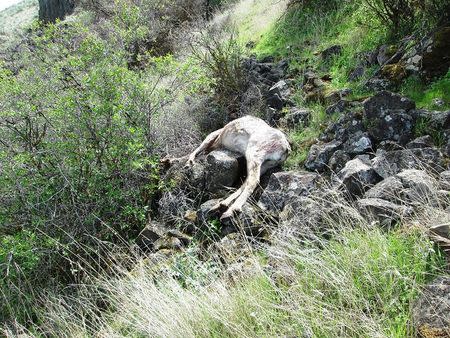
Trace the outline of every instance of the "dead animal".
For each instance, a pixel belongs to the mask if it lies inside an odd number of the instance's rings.
[[[187,159],[186,166],[192,165],[199,154],[209,152],[215,149],[225,149],[239,153],[244,155],[247,163],[247,177],[243,185],[228,197],[220,201],[213,209],[217,210],[222,209],[227,210],[221,215],[221,220],[232,217],[236,213],[242,211],[242,207],[254,191],[260,182],[260,178],[266,171],[279,165],[286,160],[291,150],[288,140],[284,133],[277,129],[271,127],[261,119],[253,116],[244,116],[229,123],[222,128],[209,134],[198,148],[194,150],[191,154],[181,158],[166,158],[161,161],[170,164],[176,161],[182,161]]]

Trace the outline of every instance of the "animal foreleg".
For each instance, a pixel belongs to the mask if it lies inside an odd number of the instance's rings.
[[[198,148],[193,151],[189,156],[187,162],[188,165],[192,165],[194,161],[196,156],[200,153],[206,150],[211,147],[216,140],[220,135],[223,129],[218,129],[220,130],[215,131],[208,135]]]

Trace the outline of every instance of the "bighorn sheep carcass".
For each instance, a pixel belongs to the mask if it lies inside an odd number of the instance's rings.
[[[243,185],[228,197],[216,205],[213,209],[227,209],[220,219],[225,219],[233,216],[235,212],[242,212],[242,207],[257,187],[260,181],[260,176],[265,173],[268,169],[278,166],[285,161],[291,149],[288,141],[283,132],[271,127],[261,119],[253,116],[244,116],[229,123],[222,128],[209,134],[198,148],[189,155],[181,159],[187,159],[187,166],[192,165],[195,160],[196,156],[203,152],[208,152],[216,149],[221,148],[236,152],[245,156],[247,167],[247,177]]]

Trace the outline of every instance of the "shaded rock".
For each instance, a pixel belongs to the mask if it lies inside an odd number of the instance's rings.
[[[334,56],[339,55],[342,53],[343,47],[339,45],[333,45],[324,50],[320,53],[321,57],[325,60],[328,60]]]
[[[266,101],[268,106],[276,110],[281,110],[288,105],[292,105],[292,101],[289,100],[292,94],[288,82],[284,80],[280,80],[270,88],[266,97]]]
[[[406,169],[424,169],[433,172],[441,172],[445,170],[445,162],[441,153],[438,149],[432,148],[426,148],[420,149],[410,149],[390,151],[377,151],[376,157],[372,161],[372,165],[377,174],[384,178],[394,175]]]
[[[336,122],[331,124],[324,132],[321,137],[321,140],[331,142],[329,141],[338,140],[344,142],[346,141],[355,134],[360,133],[366,131],[362,119],[362,114],[358,113],[358,111],[350,111],[340,116]]]
[[[284,117],[280,120],[281,124],[289,128],[294,128],[297,126],[307,127],[309,124],[311,116],[311,111],[308,109],[302,108],[292,107],[287,110]]]
[[[310,170],[317,171],[321,172],[326,170],[328,166],[329,161],[334,152],[339,149],[342,145],[342,143],[338,141],[328,142],[330,143],[320,144],[316,144],[311,147],[308,157],[305,163],[305,167]]]
[[[387,79],[392,83],[397,84],[399,84],[408,76],[405,65],[403,63],[399,62],[400,63],[390,64],[386,65],[382,67],[381,72],[382,76]]]
[[[433,141],[433,139],[428,135],[424,135],[426,136],[419,137],[408,143],[407,142],[406,148],[409,149],[426,148],[430,148],[434,146]]]
[[[412,317],[413,325],[419,336],[425,338],[449,337],[450,333],[450,277],[439,277],[424,288],[421,295],[413,305],[412,310]]]
[[[424,171],[422,170],[408,169],[403,171],[395,176],[400,179],[405,189],[401,192],[405,195],[407,202],[417,202],[421,204],[428,203],[426,202],[435,204],[437,201],[437,185],[433,178]]]
[[[428,110],[414,110],[410,112],[414,119],[416,123],[421,124],[423,128],[432,131],[441,131],[450,129],[450,111],[426,111]]]
[[[450,26],[440,28],[423,39],[411,49],[408,53],[404,55],[402,61],[406,64],[406,68],[409,72],[416,73],[420,75],[427,80],[437,77],[445,75],[450,67]]]
[[[358,207],[362,213],[379,221],[381,226],[388,227],[402,219],[402,218],[411,214],[412,210],[407,207],[398,205],[388,201],[382,199],[374,198],[364,198],[357,201]]]
[[[279,212],[288,204],[300,196],[308,196],[317,186],[319,175],[314,173],[295,171],[291,171],[287,172],[282,172],[271,174],[268,185],[261,196],[259,200],[258,204],[263,210]]]
[[[349,88],[344,88],[346,89],[334,90],[326,93],[324,97],[324,102],[329,105],[330,105],[334,104],[350,95],[353,91]]]
[[[381,177],[375,172],[373,168],[369,166],[359,159],[355,159],[346,163],[345,167],[339,172],[335,178],[338,182],[344,186],[351,195],[356,196],[362,196],[366,190],[367,190],[373,185],[381,181]]]
[[[439,185],[440,189],[450,191],[450,171],[448,170],[440,173],[439,178]]]
[[[345,151],[341,150],[337,150],[332,156],[329,161],[329,166],[332,172],[336,172],[340,171],[351,158],[350,157]]]
[[[49,23],[54,23],[58,19],[64,19],[66,15],[69,15],[73,13],[75,5],[75,0],[39,0],[39,20]]]
[[[339,100],[339,101],[326,108],[326,114],[329,115],[340,113],[342,113],[346,110],[349,105],[348,101],[344,100]]]
[[[376,141],[391,140],[397,141],[401,143],[405,143],[412,137],[413,118],[406,113],[415,108],[414,101],[396,94],[387,91],[383,91],[378,93],[364,102],[364,119],[369,133]]]
[[[374,199],[381,199],[389,201],[396,202],[401,201],[402,190],[404,189],[403,183],[400,179],[395,176],[392,176],[385,179],[374,186],[367,191],[364,195],[365,198]]]

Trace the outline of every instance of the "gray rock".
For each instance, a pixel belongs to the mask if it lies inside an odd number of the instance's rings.
[[[392,110],[399,111],[407,112],[415,108],[415,103],[411,100],[398,94],[386,91],[382,91],[364,101],[364,115],[366,119],[379,118],[381,114],[384,117],[384,112]]]
[[[441,172],[439,176],[439,185],[440,189],[450,191],[450,170],[446,170],[448,171]]]
[[[270,88],[266,97],[266,101],[268,106],[276,110],[282,110],[284,106],[293,104],[290,100],[291,95],[292,95],[290,87],[288,83],[284,80],[280,80]]]
[[[349,105],[348,101],[344,100],[338,100],[337,102],[333,104],[326,108],[326,114],[329,115],[340,113],[342,113],[346,110]]]
[[[144,252],[148,251],[152,251],[154,248],[154,244],[156,241],[164,236],[165,229],[161,225],[152,223],[148,225],[140,232],[135,241],[136,245]]]
[[[329,143],[321,144],[316,144],[311,147],[308,157],[305,163],[305,167],[310,170],[322,172],[326,170],[328,166],[329,161],[334,152],[339,149],[342,145],[342,143],[338,141],[334,141]]]
[[[408,143],[406,146],[407,149],[428,148],[434,147],[433,140],[430,135],[424,135],[426,136],[419,137]]]
[[[282,172],[271,174],[268,185],[260,197],[258,204],[263,210],[274,212],[281,212],[285,206],[301,196],[308,196],[317,186],[319,175],[314,173],[295,171],[291,171],[287,172]]]
[[[365,198],[373,199],[373,198],[377,199],[381,199],[394,202],[401,200],[401,194],[404,187],[400,179],[394,176],[392,176],[385,179],[377,184],[373,187],[368,190],[364,195]]]
[[[437,193],[438,187],[434,179],[422,170],[408,169],[403,171],[396,175],[397,178],[400,179],[404,188],[402,193],[405,197],[405,200],[410,203],[418,203],[421,205],[430,203],[431,204],[437,204],[438,200]]]
[[[377,141],[392,140],[404,144],[409,141],[412,135],[413,121],[413,117],[406,113],[415,108],[415,104],[412,100],[390,92],[384,91],[378,93],[364,102],[364,120],[370,135]]]
[[[311,112],[309,109],[303,108],[292,107],[290,108],[289,108],[280,122],[287,127],[292,129],[299,126],[303,127],[307,127],[309,124],[311,116]]]
[[[427,338],[442,337],[449,337],[450,333],[450,277],[446,276],[438,278],[424,288],[421,295],[413,305],[412,310],[412,319],[413,325],[419,336]]]
[[[331,171],[335,173],[340,171],[351,158],[350,157],[345,151],[341,150],[337,150],[332,156],[329,161],[329,166],[331,170]]]
[[[433,172],[441,172],[445,170],[445,162],[442,154],[438,149],[432,148],[426,148],[420,149],[409,149],[390,151],[377,151],[376,157],[372,159],[372,165],[377,174],[384,178],[394,175],[406,169],[424,169]]]
[[[359,208],[362,214],[379,221],[381,226],[388,227],[402,219],[402,218],[411,214],[413,210],[405,206],[401,206],[385,200],[376,198],[364,198],[357,201],[358,208]]]
[[[374,150],[371,148],[373,147],[372,142],[368,134],[369,133],[357,132],[351,136],[343,146],[343,150],[351,155],[356,155],[363,154]]]
[[[375,172],[373,168],[369,166],[359,159],[355,159],[346,163],[345,167],[339,172],[335,178],[339,183],[344,186],[349,193],[354,196],[362,196],[366,190],[367,190],[372,186],[381,181],[381,177]]]
[[[233,187],[238,180],[241,172],[241,170],[239,163],[240,159],[244,157],[242,155],[225,150],[214,150],[206,156],[205,177],[205,189],[210,192],[214,193],[226,187]]]

